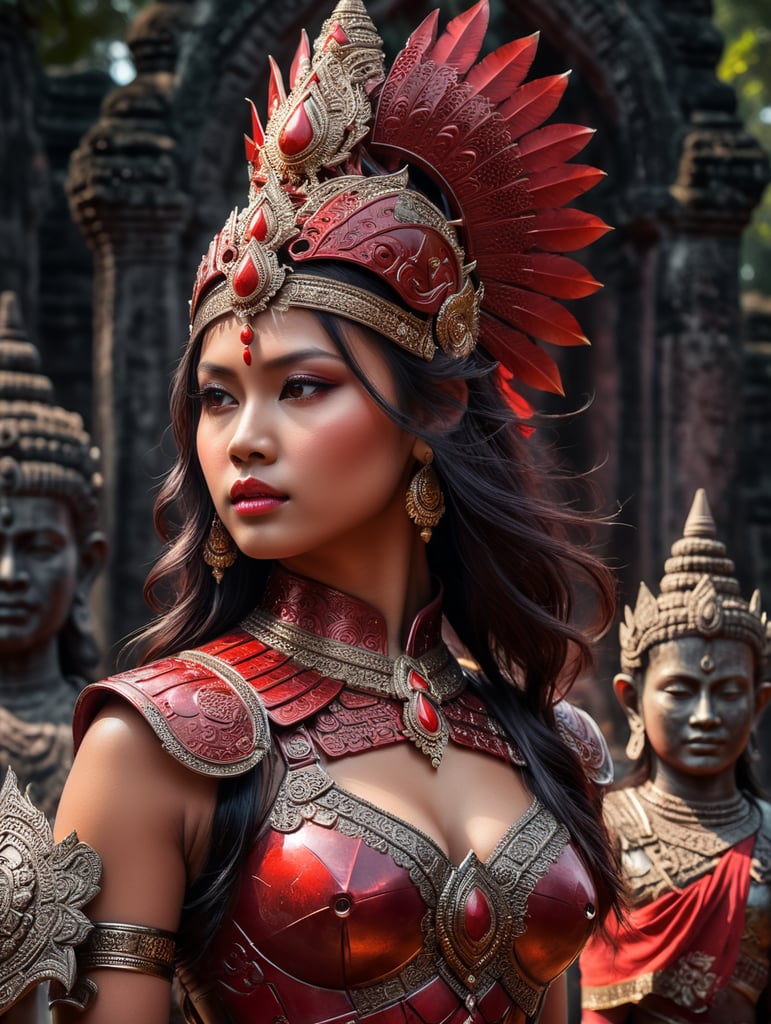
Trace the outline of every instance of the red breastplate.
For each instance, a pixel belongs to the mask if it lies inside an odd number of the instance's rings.
[[[278,739],[288,769],[271,813],[270,826],[255,845],[247,861],[232,912],[216,942],[210,962],[216,966],[205,978],[187,979],[204,1021],[217,1020],[224,1007],[232,1021],[267,1024],[280,1020],[298,1024],[360,1020],[376,1024],[402,1024],[406,1019],[435,1024],[446,1021],[523,1022],[536,1013],[546,986],[575,958],[591,931],[595,896],[589,876],[569,843],[566,831],[537,800],[509,829],[484,864],[471,853],[456,867],[427,835],[337,786],[318,762],[311,727],[292,730]]]
[[[438,764],[444,742],[456,743],[521,766],[523,760],[478,696],[468,690],[456,663],[440,640],[441,613],[437,601],[416,618],[403,657],[392,663],[385,655],[385,629],[376,612],[346,596],[278,571],[262,608],[239,629],[201,648],[118,676],[86,689],[75,715],[76,744],[106,695],[120,694],[143,714],[171,754],[193,770],[222,777],[251,770],[273,744],[287,767],[266,827],[247,857],[231,909],[207,959],[205,975],[180,973],[191,1000],[190,1020],[239,1024],[406,1024],[521,1023],[535,1016],[547,985],[576,957],[593,927],[595,892],[563,826],[537,801],[512,825],[484,864],[471,854],[455,866],[428,835],[337,786],[318,757],[339,757],[408,739]],[[590,729],[573,727],[571,743],[597,757]]]

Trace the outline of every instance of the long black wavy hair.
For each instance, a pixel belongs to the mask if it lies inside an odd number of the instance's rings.
[[[619,910],[619,886],[616,866],[602,821],[598,795],[575,756],[554,730],[552,705],[592,661],[591,642],[611,625],[615,606],[615,582],[608,568],[590,552],[584,538],[593,522],[565,505],[561,476],[538,462],[534,441],[527,438],[495,382],[495,366],[479,348],[466,360],[452,360],[439,350],[432,361],[424,361],[365,328],[329,314],[316,313],[320,323],[371,397],[401,426],[429,442],[446,501],[446,511],[427,549],[431,571],[444,583],[446,617],[481,667],[479,689],[527,760],[526,777],[531,790],[566,825],[598,888],[599,919]],[[200,556],[214,512],[196,454],[197,401],[193,398],[201,341],[199,337],[185,351],[171,389],[171,416],[178,457],[155,502],[156,528],[168,546],[149,575],[144,594],[159,618],[138,638],[143,662],[207,642],[237,624],[260,600],[272,565],[240,555],[218,587]],[[189,891],[181,932],[184,950],[199,962],[225,908],[241,864],[264,816],[266,787],[260,787],[261,770],[221,783],[209,861]],[[393,407],[378,394],[356,363],[351,339],[358,330],[378,343],[394,378],[397,401]],[[328,264],[315,271],[395,299],[380,281],[358,268]],[[460,416],[448,382],[463,381],[469,391],[465,411]]]

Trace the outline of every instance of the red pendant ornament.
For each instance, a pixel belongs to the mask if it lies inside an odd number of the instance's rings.
[[[500,909],[508,910],[510,904],[494,875],[485,863],[480,862],[473,852],[469,852],[460,865],[453,869],[438,899],[436,915],[437,938],[444,958],[468,993],[467,1008],[473,1019],[476,999],[474,993],[484,990],[489,980],[486,969],[498,956],[500,951],[511,949],[515,918],[505,912],[501,914]]]
[[[245,324],[241,329],[240,334],[240,339],[244,346],[243,353],[244,362],[248,365],[251,365],[252,359],[251,353],[249,347],[254,337],[254,333],[252,328],[249,324]]]
[[[438,767],[449,738],[448,726],[438,698],[431,690],[430,682],[407,656],[402,656],[396,660],[394,667],[394,681],[397,694],[403,697],[405,702],[403,712],[404,728],[403,732],[421,751],[429,757],[433,766]]]

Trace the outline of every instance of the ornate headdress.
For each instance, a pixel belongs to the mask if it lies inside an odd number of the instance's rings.
[[[27,341],[23,330],[17,295],[11,291],[0,293],[0,495],[17,493],[58,497],[68,502],[73,508],[74,519],[83,533],[95,523],[101,477],[98,471],[99,451],[91,443],[80,416],[53,404],[53,386],[49,378],[39,373],[40,359],[35,346]]]
[[[641,582],[634,611],[625,607],[625,620],[619,627],[622,666],[628,673],[642,667],[645,654],[655,644],[688,636],[732,638],[750,645],[761,661],[769,643],[767,619],[760,606],[760,592],[755,590],[749,602],[741,598],[738,581],[734,577],[735,565],[727,555],[725,545],[716,539],[716,528],[704,490],[698,489],[684,528],[684,536],[673,544],[670,557],[666,562],[658,598]]]
[[[338,314],[369,326],[424,359],[431,359],[438,346],[451,357],[465,358],[478,342],[501,364],[500,383],[510,402],[522,413],[530,408],[511,388],[513,381],[562,394],[559,369],[534,339],[564,346],[588,342],[575,318],[555,300],[587,296],[601,286],[580,264],[557,253],[584,247],[609,229],[597,216],[563,206],[598,182],[604,172],[568,162],[591,139],[592,130],[565,124],[541,125],[555,110],[568,82],[564,74],[523,83],[537,47],[537,35],[513,41],[476,63],[488,22],[487,0],[454,19],[437,39],[437,10],[411,36],[386,78],[381,41],[360,0],[340,0],[315,43],[313,57],[304,34],[291,68],[289,94],[272,59],[267,124],[264,130],[252,103],[252,138],[245,141],[252,179],[248,207],[233,212],[201,261],[191,302],[191,338],[224,313],[233,311],[243,322],[244,359],[249,363],[250,316],[268,308],[304,307]],[[353,264],[384,281],[403,305],[314,271],[314,264],[329,260]],[[437,187],[430,200],[411,178],[410,167]]]

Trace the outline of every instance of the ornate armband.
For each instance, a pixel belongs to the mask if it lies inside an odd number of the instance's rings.
[[[65,1003],[83,1009],[91,1003],[97,994],[97,985],[85,976],[91,969],[104,968],[127,970],[149,975],[170,981],[174,976],[175,937],[172,933],[148,926],[108,922],[95,922],[86,940],[77,950],[78,977],[69,990],[52,981],[49,992],[49,1004]]]
[[[174,975],[175,937],[173,933],[147,926],[108,922],[96,922],[88,937],[77,953],[79,971],[83,973],[95,968],[110,968],[128,970],[151,975],[170,981]]]

